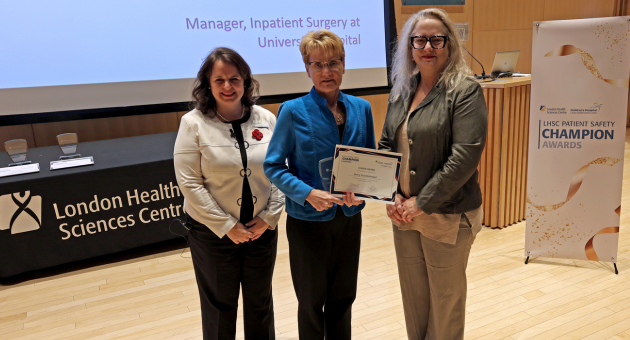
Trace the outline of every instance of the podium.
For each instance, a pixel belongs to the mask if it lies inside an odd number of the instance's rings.
[[[502,228],[525,219],[526,212],[527,172],[527,163],[531,82],[531,77],[524,77],[499,79],[489,82],[481,82],[488,110],[488,134],[485,148],[479,166],[479,180],[483,197],[484,225],[493,228]]]

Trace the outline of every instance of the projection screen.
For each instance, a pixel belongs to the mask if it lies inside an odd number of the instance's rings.
[[[214,47],[224,46],[233,48],[243,56],[260,82],[262,96],[308,92],[311,87],[298,47],[302,36],[309,31],[324,28],[333,31],[345,41],[346,67],[342,88],[347,89],[387,86],[386,25],[383,0],[321,0],[317,1],[273,0],[269,1],[239,0],[226,1],[200,0],[167,1],[163,0],[90,0],[26,1],[0,1],[0,116],[185,102],[190,101],[193,80],[203,60]]]

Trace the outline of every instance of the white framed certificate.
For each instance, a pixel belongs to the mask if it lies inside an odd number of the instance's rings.
[[[402,154],[398,153],[388,152],[365,148],[341,145],[336,145],[332,172],[331,189],[331,194],[337,197],[341,197],[345,191],[351,191],[355,193],[355,196],[367,200],[381,202],[388,204],[394,204],[398,185],[398,177],[402,158]]]

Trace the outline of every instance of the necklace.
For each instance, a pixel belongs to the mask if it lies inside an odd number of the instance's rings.
[[[336,119],[337,122],[341,123],[342,119],[342,115],[337,115],[336,110],[337,105],[335,103],[335,106],[331,109],[330,109]]]
[[[217,115],[225,122],[229,122],[229,120],[228,120],[220,114],[218,110],[215,108],[214,110]],[[245,107],[243,106],[242,114],[241,115],[237,120],[239,120],[243,118],[245,113]]]

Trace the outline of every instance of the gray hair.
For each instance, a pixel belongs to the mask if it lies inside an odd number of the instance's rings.
[[[469,77],[472,73],[464,57],[464,47],[454,24],[445,11],[437,8],[430,8],[421,11],[411,16],[402,28],[398,41],[394,49],[394,53],[390,76],[393,86],[391,91],[390,100],[394,101],[401,97],[406,98],[410,95],[411,85],[408,78],[420,72],[412,57],[412,48],[409,40],[413,31],[419,22],[424,19],[436,19],[442,22],[447,32],[448,37],[449,55],[448,60],[439,78],[438,83],[444,84],[449,92],[455,89],[460,82]]]

